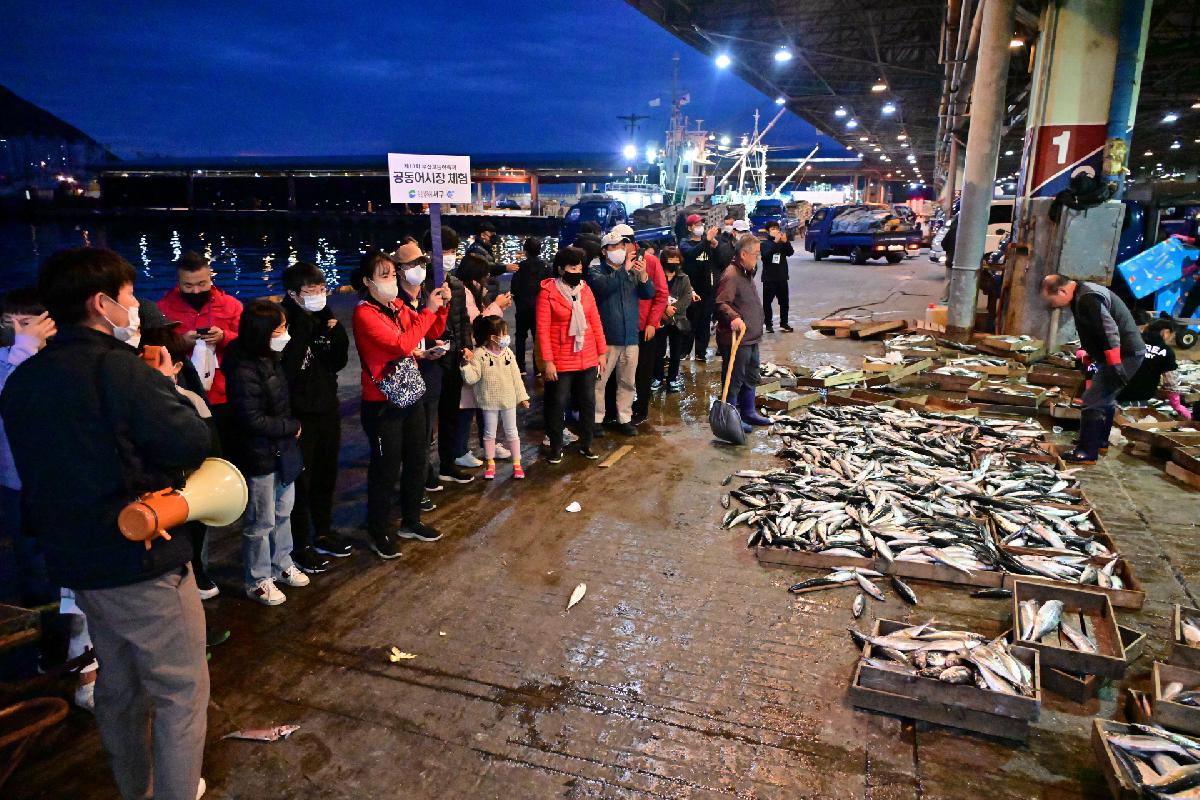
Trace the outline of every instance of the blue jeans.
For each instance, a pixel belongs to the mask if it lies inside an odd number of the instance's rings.
[[[293,545],[290,517],[295,497],[294,483],[282,484],[277,473],[248,477],[249,499],[243,523],[243,556],[245,585],[250,588],[266,578],[277,578],[293,564],[291,556]]]

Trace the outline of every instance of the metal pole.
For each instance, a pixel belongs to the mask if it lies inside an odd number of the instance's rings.
[[[956,187],[959,151],[959,144],[957,136],[952,130],[950,133],[951,139],[950,143],[949,160],[946,173],[946,180],[943,199],[943,204],[944,223],[948,225],[953,211],[954,196]]]
[[[1148,33],[1150,5],[1146,0],[1123,0],[1118,38],[1118,49],[1108,122],[1106,156],[1104,163],[1105,178],[1116,186],[1115,198],[1120,199],[1123,194],[1130,136],[1140,87],[1141,72]]]
[[[953,333],[969,333],[974,326],[979,265],[983,255],[988,217],[992,200],[1005,104],[1005,96],[1010,57],[1009,45],[1015,22],[1015,0],[987,0],[980,11],[983,17],[971,104],[970,128],[965,161],[961,208],[950,287],[947,327]]]

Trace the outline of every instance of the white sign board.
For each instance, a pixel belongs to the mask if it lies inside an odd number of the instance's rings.
[[[470,156],[406,154],[388,153],[388,164],[390,183],[390,198],[392,203],[467,203],[471,201]]]

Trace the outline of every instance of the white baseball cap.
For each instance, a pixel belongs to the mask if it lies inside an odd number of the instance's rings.
[[[750,229],[750,225],[748,221],[744,219],[738,219],[733,222],[732,226],[735,231],[748,232]]]
[[[601,239],[601,243],[602,247],[607,247],[623,243],[625,237],[615,229],[606,234]]]
[[[633,228],[627,224],[622,223],[614,226],[611,233],[618,234],[625,238],[634,239],[635,234]]]

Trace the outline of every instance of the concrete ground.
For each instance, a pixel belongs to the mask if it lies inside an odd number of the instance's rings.
[[[429,520],[447,534],[439,544],[406,544],[403,559],[385,563],[363,548],[274,609],[253,604],[240,594],[236,537],[217,543],[213,568],[224,594],[206,604],[211,625],[233,631],[230,641],[211,651],[212,697],[205,773],[212,798],[581,798],[585,797],[894,798],[1075,798],[1108,796],[1089,744],[1091,717],[1112,717],[1125,686],[1147,686],[1151,662],[1169,651],[1171,603],[1196,601],[1200,567],[1194,547],[1200,496],[1165,479],[1159,467],[1116,452],[1084,475],[1089,491],[1148,593],[1142,613],[1118,612],[1119,620],[1148,634],[1146,651],[1121,682],[1084,707],[1049,694],[1027,745],[1019,746],[850,708],[845,693],[856,654],[846,633],[854,592],[840,590],[794,597],[784,590],[803,571],[760,567],[744,545],[745,535],[720,530],[720,481],[734,469],[770,467],[775,443],[759,431],[742,450],[712,443],[705,412],[718,380],[718,367],[685,362],[688,388],[684,395],[658,396],[634,450],[610,470],[572,455],[555,467],[539,460],[540,430],[524,433],[530,479],[514,483],[503,466],[495,483],[446,488]],[[808,323],[841,307],[862,303],[880,314],[914,317],[941,292],[942,268],[922,258],[895,266],[810,261],[807,255],[793,259],[791,290],[793,333],[768,335],[763,359],[799,364],[855,363],[879,344],[805,337]],[[90,716],[76,712],[40,746],[7,789],[17,798],[106,798],[115,795]],[[921,606],[871,602],[862,627],[879,618],[940,621],[997,633],[1007,623],[1008,601],[969,599],[967,590],[913,581]],[[357,419],[357,372],[352,366],[343,377],[346,446],[336,522],[356,535],[364,517],[365,444]],[[290,739],[269,744],[220,740],[230,730],[299,723]],[[584,601],[565,614],[566,599],[581,581],[589,587]],[[395,665],[385,655],[393,645],[418,657]],[[609,437],[598,442],[603,452],[626,442]],[[563,510],[573,500],[583,507],[577,515]]]

